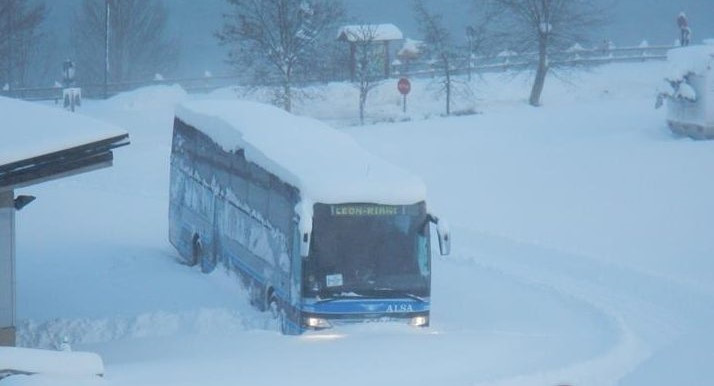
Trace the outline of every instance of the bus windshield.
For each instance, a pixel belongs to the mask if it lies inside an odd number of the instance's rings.
[[[303,270],[304,296],[330,299],[340,297],[428,297],[430,284],[429,226],[424,203],[405,206],[392,206],[368,204],[315,205],[311,249]]]

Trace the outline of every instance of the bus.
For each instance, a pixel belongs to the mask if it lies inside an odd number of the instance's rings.
[[[251,102],[200,100],[177,106],[173,128],[170,179],[169,236],[183,263],[198,266],[206,274],[219,267],[236,274],[246,289],[252,305],[272,314],[281,333],[295,335],[310,330],[323,330],[349,323],[394,321],[424,328],[429,325],[431,282],[431,225],[435,223],[441,255],[447,255],[451,249],[448,225],[427,210],[425,185],[419,178],[367,152],[348,136],[316,120],[296,116],[271,106]]]

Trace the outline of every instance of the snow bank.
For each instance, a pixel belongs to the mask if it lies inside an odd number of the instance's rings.
[[[79,114],[75,114],[59,109],[7,98],[0,97],[0,165],[3,165],[30,158],[123,135],[126,131],[100,121]]]
[[[93,319],[89,318],[71,319],[57,318],[40,323],[30,320],[22,321],[18,327],[18,337],[21,345],[51,349],[57,347],[57,337],[67,337],[73,345],[99,344],[118,340],[190,335],[207,335],[220,331],[226,334],[233,334],[243,331],[266,328],[266,316],[227,308],[202,308],[197,310],[180,312],[158,311],[143,313],[134,316]]]
[[[35,375],[16,375],[0,380],[0,386],[104,386],[108,384],[104,378],[94,376],[90,377],[58,376],[51,376],[40,374]]]
[[[426,189],[422,181],[409,173],[367,152],[348,136],[314,119],[295,116],[272,106],[245,101],[204,100],[189,102],[178,107],[176,113],[178,118],[208,135],[228,152],[244,148],[246,158],[260,165],[301,190],[303,198],[314,202],[329,203],[364,202],[397,205],[415,203],[426,199]]]
[[[5,371],[33,374],[44,374],[74,376],[103,375],[104,371],[103,361],[97,354],[85,352],[75,352],[40,350],[35,349],[8,347],[0,347],[0,373]]]
[[[188,93],[179,85],[166,86],[161,85],[159,86],[144,87],[130,92],[122,93],[111,98],[108,103],[115,108],[119,107],[125,110],[153,110],[167,106],[173,106],[186,100]]]

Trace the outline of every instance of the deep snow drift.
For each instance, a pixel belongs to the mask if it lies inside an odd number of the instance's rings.
[[[700,359],[709,357],[714,316],[714,222],[714,143],[675,138],[666,127],[664,112],[653,109],[657,85],[666,74],[665,62],[604,66],[565,82],[549,78],[542,109],[525,105],[528,87],[525,77],[493,74],[473,82],[478,100],[460,103],[459,110],[478,110],[482,114],[439,119],[443,107],[428,80],[415,80],[407,114],[403,116],[395,83],[386,83],[370,96],[368,113],[378,124],[355,128],[357,94],[353,86],[334,84],[310,91],[314,97],[298,105],[298,113],[323,119],[347,132],[370,151],[422,177],[427,184],[429,205],[451,221],[454,240],[453,256],[433,261],[432,327],[421,330],[385,325],[368,325],[295,337],[280,336],[267,316],[250,308],[245,294],[231,275],[220,271],[208,276],[179,264],[167,240],[168,164],[174,103],[206,97],[188,96],[178,88],[149,88],[101,102],[88,102],[81,112],[128,129],[133,144],[117,153],[114,168],[29,190],[40,198],[18,215],[18,297],[21,344],[50,348],[66,335],[78,349],[100,352],[106,364],[106,378],[81,382],[115,385],[275,385],[279,384],[518,385],[598,385],[707,384],[712,370]],[[35,377],[9,377],[1,385],[50,384],[68,381]],[[235,91],[227,88],[208,97],[235,98]]]

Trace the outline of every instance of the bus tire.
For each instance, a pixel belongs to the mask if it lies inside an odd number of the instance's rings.
[[[192,238],[191,247],[191,256],[187,264],[192,267],[197,265],[201,262],[203,253],[203,248],[202,243],[198,234],[194,234]]]
[[[215,268],[216,268],[217,262],[216,256],[213,254],[204,252],[202,255],[201,264],[201,271],[206,274],[212,273]]]
[[[287,323],[288,322],[286,313],[284,308],[280,307],[277,297],[272,296],[269,305],[268,309],[269,309],[272,317],[277,323],[278,330],[284,335],[286,335],[289,333]]]

